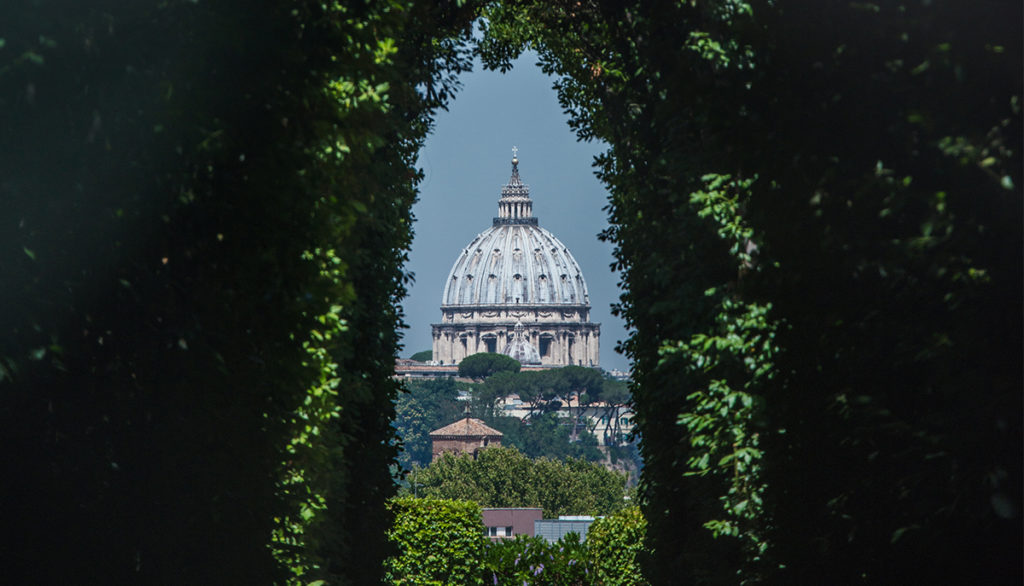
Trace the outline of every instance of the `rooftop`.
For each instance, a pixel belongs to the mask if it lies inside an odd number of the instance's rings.
[[[430,437],[447,436],[464,436],[481,437],[485,436],[496,437],[504,436],[501,432],[486,425],[479,419],[465,417],[465,418],[431,432]]]

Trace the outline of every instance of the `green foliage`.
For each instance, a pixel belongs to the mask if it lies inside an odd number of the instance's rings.
[[[742,306],[733,299],[725,298],[719,316],[719,335],[694,334],[689,342],[662,346],[663,359],[667,362],[677,357],[691,361],[690,368],[704,373],[708,378],[707,388],[693,392],[687,398],[693,410],[680,414],[678,423],[689,431],[690,455],[687,476],[721,475],[730,479],[726,495],[719,497],[726,515],[724,519],[710,519],[703,524],[716,536],[741,537],[751,551],[763,556],[768,546],[759,525],[764,514],[763,503],[765,488],[760,476],[759,434],[750,427],[760,414],[760,394],[773,376],[772,354],[778,349],[773,346],[774,330],[767,317],[770,309],[752,304]]]
[[[388,533],[402,553],[387,560],[387,584],[525,584],[567,586],[646,585],[639,573],[638,558],[644,554],[643,541],[646,523],[636,507],[628,508],[594,522],[584,543],[573,533],[551,544],[539,537],[518,536],[514,539],[502,539],[490,542],[483,536],[479,508],[473,503],[432,499],[396,499],[391,505],[396,513],[396,523]]]
[[[405,381],[406,392],[399,394],[395,406],[396,416],[394,422],[396,433],[402,442],[402,451],[397,460],[403,469],[411,469],[414,465],[425,466],[430,463],[432,457],[430,432],[458,419],[463,408],[458,398],[458,389],[453,377],[439,379],[415,380]]]
[[[576,459],[570,459],[563,462],[544,458],[532,460],[513,448],[501,446],[481,450],[475,459],[469,454],[457,455],[447,454],[416,473],[415,479],[419,495],[429,497],[473,501],[484,507],[541,507],[546,517],[556,517],[560,515],[607,514],[622,507],[625,494],[625,477],[599,465]]]
[[[521,366],[519,362],[508,356],[498,353],[478,353],[466,357],[459,363],[458,372],[460,377],[470,378],[477,381],[481,381],[499,372],[519,372]]]
[[[518,536],[513,539],[503,539],[492,542],[486,548],[483,571],[483,584],[531,584],[555,586],[580,586],[592,584],[588,562],[587,547],[576,534],[570,533],[552,544],[539,537]]]
[[[494,404],[496,400],[516,392],[523,377],[531,378],[535,373],[518,373],[502,371],[477,384],[457,382],[453,379],[419,380],[404,381],[408,392],[400,394],[395,404],[396,414],[394,425],[397,435],[402,441],[399,463],[403,469],[411,469],[414,465],[425,466],[431,462],[430,432],[454,421],[462,415],[465,403],[458,398],[459,389],[465,389],[470,394],[470,413],[504,434],[503,442],[507,446],[514,446],[530,458],[548,457],[553,459],[580,458],[596,462],[606,458],[597,447],[599,443],[593,433],[581,428],[574,440],[571,436],[572,421],[551,412],[539,412],[524,421],[513,417],[495,416]]]
[[[483,384],[470,386],[472,414],[505,434],[504,443],[515,447],[531,458],[547,457],[557,459],[572,457],[601,462],[605,457],[597,447],[599,443],[589,424],[583,417],[584,410],[592,404],[599,401],[604,403],[602,416],[615,423],[604,439],[607,446],[616,446],[624,441],[623,433],[618,430],[620,413],[630,402],[629,390],[624,383],[605,378],[595,369],[575,366],[541,371],[499,372],[487,378]],[[530,414],[522,420],[498,415],[494,408],[496,401],[514,394],[529,405]],[[568,402],[569,417],[562,417],[558,411]]]
[[[647,523],[638,507],[630,507],[603,518],[597,519],[588,530],[586,543],[590,569],[593,575],[592,582],[597,585],[640,586],[647,584],[642,575],[640,560],[648,554],[644,547],[644,542]]]
[[[17,481],[7,496],[20,506],[5,522],[10,532],[5,578],[27,582],[159,583],[171,576],[181,583],[378,582],[389,546],[379,528],[389,524],[384,502],[394,489],[388,466],[397,454],[390,423],[397,384],[391,380],[405,276],[401,268],[411,237],[411,208],[419,175],[412,165],[434,109],[444,105],[466,60],[471,10],[414,1],[351,7],[347,3],[146,1],[90,3],[52,1],[3,3],[0,60],[0,198],[4,205],[0,267],[7,283],[0,325],[0,417],[10,453],[0,473]]]
[[[595,165],[611,193],[609,231],[626,290],[618,309],[634,332],[621,348],[633,359],[633,397],[645,461],[643,497],[656,562],[647,567],[653,582],[988,582],[1021,576],[1020,506],[1004,504],[1021,490],[1021,301],[1022,54],[1019,3],[1001,3],[984,11],[954,2],[895,5],[798,1],[638,3],[515,2],[490,7],[480,48],[486,64],[501,69],[526,45],[537,49],[580,138],[604,140],[610,147]]]
[[[397,586],[414,585],[483,584],[481,578],[486,540],[484,535],[480,507],[474,503],[449,500],[400,498],[391,501],[390,508],[395,513],[395,522],[388,531],[388,536],[398,549],[398,554],[385,560],[386,574],[384,583]]]
[[[560,460],[571,458],[578,458],[593,462],[602,462],[605,458],[598,448],[598,441],[595,435],[587,431],[578,432],[576,440],[572,441],[570,434],[572,427],[571,420],[552,412],[533,415],[524,420],[513,417],[498,417],[486,420],[487,424],[503,433],[503,445],[515,447],[526,456],[532,458],[546,458]]]
[[[411,360],[422,362],[427,362],[432,360],[433,355],[432,350],[425,350],[423,351],[417,352],[410,357]]]

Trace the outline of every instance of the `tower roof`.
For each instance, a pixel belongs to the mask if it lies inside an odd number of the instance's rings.
[[[433,431],[429,435],[433,438],[443,436],[470,437],[502,437],[503,433],[484,424],[482,420],[473,418],[467,416],[453,423]]]

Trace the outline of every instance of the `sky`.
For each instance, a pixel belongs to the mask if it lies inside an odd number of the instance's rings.
[[[413,207],[415,236],[407,268],[416,277],[403,304],[408,328],[404,333],[402,357],[431,348],[431,324],[440,321],[440,305],[444,284],[458,255],[476,236],[491,226],[501,189],[509,181],[513,146],[518,148],[520,177],[530,188],[534,213],[540,224],[566,245],[582,269],[592,305],[591,321],[601,323],[601,367],[626,370],[629,362],[613,349],[627,334],[622,320],[611,315],[610,305],[619,299],[618,275],[611,271],[612,245],[598,241],[597,234],[607,226],[607,192],[593,174],[593,157],[603,150],[602,144],[578,142],[566,121],[550,79],[536,65],[536,55],[526,54],[506,74],[484,70],[478,61],[473,71],[461,76],[462,87],[446,112],[440,111],[435,119],[435,128],[419,155],[418,165],[424,172],[419,202]]]

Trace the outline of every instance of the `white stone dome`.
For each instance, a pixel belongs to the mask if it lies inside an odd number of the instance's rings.
[[[532,216],[532,202],[529,197],[529,189],[519,178],[517,159],[513,159],[513,174],[499,201],[499,217],[494,218],[493,225],[466,246],[452,267],[444,288],[441,306],[460,305],[589,305],[589,295],[580,267],[565,245],[550,232],[538,226],[537,219]]]
[[[540,228],[533,214],[529,189],[519,178],[518,159],[513,157],[511,179],[501,190],[497,217],[493,218],[492,226],[478,235],[462,250],[448,275],[441,301],[441,323],[432,324],[432,358],[440,364],[457,364],[467,357],[480,352],[504,353],[526,365],[553,367],[569,365],[598,366],[600,361],[600,324],[590,321],[590,302],[586,284],[579,266],[565,245],[547,230]]]
[[[557,304],[590,305],[587,289],[580,267],[564,244],[548,231],[537,226],[521,225],[501,225],[492,227],[477,236],[462,252],[451,269],[442,298],[442,305],[521,304]]]

